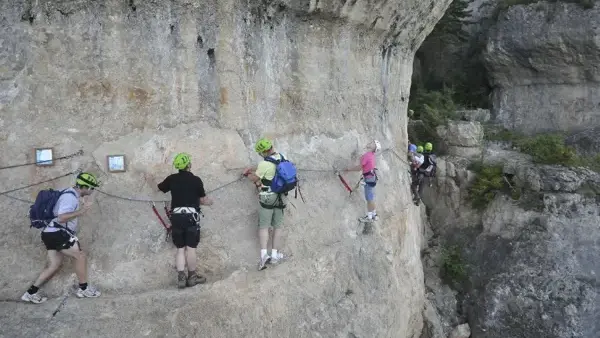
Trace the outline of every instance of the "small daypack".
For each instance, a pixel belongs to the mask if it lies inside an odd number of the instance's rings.
[[[73,191],[65,191],[68,189],[62,190],[47,189],[39,191],[39,192],[33,205],[30,206],[29,216],[31,223],[30,227],[41,229],[45,228],[56,216],[54,215],[53,210],[60,196],[65,193],[70,193],[76,196]]]
[[[276,164],[276,172],[274,177],[271,181],[270,188],[272,192],[281,194],[286,193],[292,190],[296,187],[297,183],[297,169],[293,163],[285,159],[283,155],[279,154],[281,158],[280,160],[275,159],[271,157],[265,157],[264,160]]]

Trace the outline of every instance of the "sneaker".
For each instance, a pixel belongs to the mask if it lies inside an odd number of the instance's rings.
[[[276,265],[283,261],[285,259],[284,255],[280,252],[278,252],[276,256],[271,256],[271,258],[268,263],[273,264],[271,265]]]
[[[271,261],[271,257],[269,255],[265,255],[267,256],[262,257],[259,264],[258,270],[260,271],[267,268],[266,264],[270,262]]]
[[[37,304],[45,302],[47,299],[47,297],[45,297],[41,296],[39,290],[38,292],[34,294],[29,294],[27,291],[22,295],[21,300]]]
[[[374,220],[366,215],[364,216],[359,218],[359,221],[366,223],[374,222],[372,221]]]
[[[183,272],[178,272],[178,279],[177,284],[179,289],[185,288],[187,283],[186,278],[185,272],[181,271]]]
[[[196,274],[198,273],[193,272],[192,274],[191,272],[187,280],[186,285],[187,287],[191,287],[196,285],[198,284],[202,284],[206,282],[206,278],[203,276]]]
[[[83,291],[80,287],[77,291],[76,296],[80,298],[95,298],[100,296],[101,294],[102,293],[92,286],[88,285],[88,287],[84,290]]]

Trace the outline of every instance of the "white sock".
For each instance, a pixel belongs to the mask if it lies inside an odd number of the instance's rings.
[[[367,215],[368,218],[371,219],[373,218],[373,213],[372,212],[368,212]]]
[[[272,249],[271,252],[271,257],[274,257],[276,259],[278,258],[277,253],[278,255],[278,251],[276,249]]]
[[[264,258],[267,254],[267,249],[261,249],[260,254],[261,252],[261,258]]]
[[[376,210],[373,210],[372,213],[373,216],[377,216]]]

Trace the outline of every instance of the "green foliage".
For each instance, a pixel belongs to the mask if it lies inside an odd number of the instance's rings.
[[[467,279],[467,271],[465,262],[462,256],[460,247],[455,245],[448,248],[444,248],[442,251],[441,278],[448,284],[453,285],[459,284]]]
[[[470,38],[469,34],[464,30],[464,26],[470,24],[466,19],[472,14],[467,8],[473,0],[458,0],[451,3],[444,15],[438,22],[430,34],[416,53],[416,61],[422,63],[422,71],[419,78],[413,78],[413,85],[411,89],[411,97],[418,96],[420,91],[431,92],[436,91],[443,92],[451,89],[452,101],[463,108],[489,108],[488,95],[490,91],[481,54],[485,43],[476,39]],[[445,60],[456,60],[456,66],[446,67],[435,67],[440,59]]]
[[[519,148],[521,152],[531,155],[533,158],[534,162],[542,164],[556,164],[568,166],[580,165],[580,161],[574,149],[566,145],[564,136],[557,134],[541,134],[530,138],[523,138],[515,142],[515,145]]]
[[[468,37],[463,28],[464,20],[471,15],[472,11],[467,9],[470,3],[475,0],[461,1],[463,0],[458,0],[452,2],[442,17],[438,22],[431,33],[428,37],[432,39],[441,38],[445,39],[446,43],[454,43],[467,41]]]
[[[485,138],[492,141],[502,141],[509,142],[515,147],[524,153],[532,156],[534,162],[540,164],[547,164],[562,165],[570,167],[581,166],[587,167],[595,171],[600,172],[600,155],[591,158],[578,156],[574,148],[565,144],[565,135],[558,133],[551,133],[541,134],[531,137],[527,137],[520,133],[504,129],[496,129],[491,126],[486,127]]]
[[[484,210],[490,202],[495,198],[497,194],[503,191],[506,187],[505,179],[504,179],[502,166],[485,166],[480,163],[473,163],[469,169],[473,170],[477,175],[474,181],[468,189],[467,199],[475,210]],[[513,196],[513,198],[518,197],[520,196]]]
[[[414,91],[415,96],[410,99],[409,104],[409,108],[415,112],[412,119],[421,120],[424,124],[420,127],[409,129],[409,138],[412,143],[421,143],[430,142],[439,143],[440,139],[436,131],[436,127],[445,124],[448,120],[456,118],[456,113],[457,107],[452,98],[453,94],[453,90],[445,88],[441,91],[429,91],[422,89]]]

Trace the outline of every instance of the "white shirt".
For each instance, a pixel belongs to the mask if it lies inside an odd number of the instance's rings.
[[[65,223],[59,223],[58,221],[58,215],[73,212],[77,210],[79,206],[79,200],[80,196],[76,190],[72,188],[69,188],[60,196],[53,210],[54,215],[57,217],[52,220],[52,222],[55,222],[65,227]],[[77,228],[77,218],[74,218],[66,223],[66,227],[74,233],[76,232]],[[62,230],[58,228],[52,226],[50,222],[49,226],[44,229],[43,232],[53,232],[57,231]],[[76,195],[73,195],[67,191],[71,191]]]

